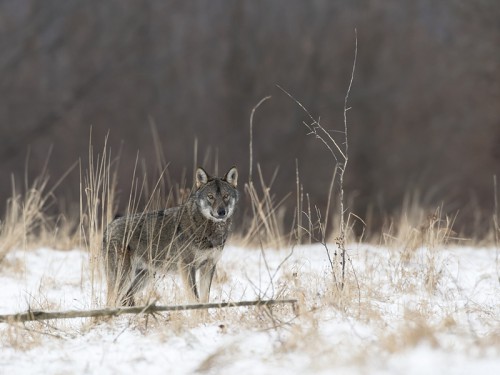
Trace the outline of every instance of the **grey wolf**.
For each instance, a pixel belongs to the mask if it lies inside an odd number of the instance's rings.
[[[178,271],[192,300],[208,302],[212,280],[223,249],[231,229],[233,215],[239,196],[237,189],[238,171],[233,166],[222,178],[209,176],[203,168],[198,168],[195,175],[196,184],[187,200],[180,206],[154,212],[144,212],[117,218],[110,222],[103,235],[102,252],[107,284],[107,305],[124,305],[133,306],[136,302],[136,296],[154,276],[156,272]],[[198,273],[198,283],[196,279]]]

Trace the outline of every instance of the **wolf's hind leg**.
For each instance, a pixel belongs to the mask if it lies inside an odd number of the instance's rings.
[[[134,277],[129,287],[122,300],[122,304],[128,306],[134,306],[136,302],[135,299],[135,295],[143,289],[146,285],[148,281],[152,276],[149,270],[145,268],[137,268],[134,273]]]
[[[121,246],[107,245],[107,248],[103,249],[104,261],[106,274],[107,288],[107,302],[108,306],[114,306],[121,301],[121,297],[130,282],[131,276],[131,266],[130,255],[128,251],[124,250]]]

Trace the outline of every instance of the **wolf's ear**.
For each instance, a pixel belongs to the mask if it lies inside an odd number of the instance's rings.
[[[236,167],[232,167],[226,174],[224,177],[225,182],[226,181],[234,187],[236,188],[237,186],[238,173]]]
[[[196,187],[199,188],[207,183],[209,178],[208,175],[204,169],[200,167],[198,167],[196,171]]]

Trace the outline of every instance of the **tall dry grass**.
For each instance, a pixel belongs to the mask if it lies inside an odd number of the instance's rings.
[[[19,249],[23,250],[45,246],[57,249],[68,249],[77,245],[77,236],[75,232],[77,217],[63,212],[57,213],[58,202],[54,192],[65,177],[75,167],[71,167],[58,181],[51,185],[49,176],[45,168],[32,182],[28,182],[28,176],[25,177],[24,187],[19,187],[13,178],[11,182],[12,188],[11,196],[7,200],[5,213],[0,221],[0,265],[4,260],[8,253],[13,250]]]
[[[408,194],[403,202],[401,210],[398,215],[389,220],[383,229],[380,237],[372,239],[374,242],[380,241],[382,245],[399,248],[405,252],[410,252],[420,247],[427,247],[434,248],[452,243],[457,243],[468,240],[460,237],[453,229],[455,218],[444,213],[441,206],[431,209],[424,208],[418,198],[419,194]]]
[[[36,236],[46,229],[47,220],[43,212],[49,198],[45,192],[48,180],[47,176],[40,176],[33,183],[23,194],[18,191],[14,181],[12,181],[12,195],[7,201],[7,206],[4,218],[0,223],[0,263],[5,258],[8,252],[16,248],[25,249],[31,246]]]

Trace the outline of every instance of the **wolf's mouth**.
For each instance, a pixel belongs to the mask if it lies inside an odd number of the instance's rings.
[[[217,221],[224,221],[226,220],[228,216],[226,214],[222,215],[217,215],[219,214],[213,215],[215,214],[211,213],[212,218],[216,220]]]

